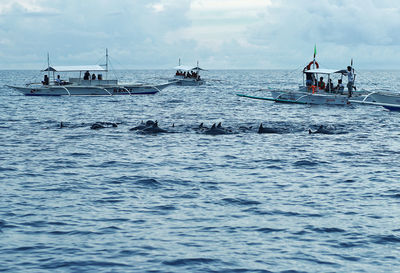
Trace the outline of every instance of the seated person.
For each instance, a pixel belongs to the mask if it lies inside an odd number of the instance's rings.
[[[86,80],[89,80],[90,78],[90,72],[88,71],[87,70],[84,74],[84,78],[82,79]]]
[[[44,80],[42,82],[43,85],[49,85],[49,77],[46,75],[44,75]]]
[[[102,74],[98,74],[97,78],[99,79],[97,80],[102,80]]]
[[[325,88],[325,84],[323,80],[323,77],[320,77],[320,81],[318,83],[318,87],[320,90],[324,90]]]
[[[57,77],[55,81],[56,84],[58,85],[62,85],[62,82],[60,78],[60,75],[57,75]]]
[[[96,80],[96,75],[93,73],[91,77],[92,80]]]
[[[325,89],[326,92],[333,92],[334,90],[333,84],[331,79],[329,79]]]
[[[343,91],[344,89],[344,85],[342,83],[342,79],[338,79],[338,83],[336,87],[335,88],[336,91]]]

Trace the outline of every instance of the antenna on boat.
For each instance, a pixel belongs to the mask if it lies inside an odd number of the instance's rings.
[[[48,66],[47,71],[48,69],[48,76],[50,80],[50,65],[49,56],[49,52],[47,52],[47,60]]]
[[[106,70],[108,73],[108,48],[106,48]]]
[[[181,59],[179,58],[178,66],[179,65],[180,67],[181,63]]]

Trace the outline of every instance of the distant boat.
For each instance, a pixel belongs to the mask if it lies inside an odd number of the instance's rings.
[[[155,94],[171,84],[169,83],[155,85],[139,84],[119,84],[117,79],[103,79],[103,73],[108,73],[108,51],[106,51],[106,61],[105,68],[101,65],[64,66],[50,66],[48,63],[48,67],[41,71],[46,73],[42,82],[28,83],[24,86],[8,86],[28,96],[101,96],[124,95],[132,95]],[[68,80],[63,80],[55,77],[55,72],[68,73],[79,73],[79,77],[69,77]],[[90,73],[97,72],[97,76]]]
[[[200,71],[204,70],[206,70],[199,67],[198,62],[196,67],[192,67],[183,65],[180,64],[180,59],[179,61],[179,65],[173,68],[177,71],[176,72],[174,78],[169,80],[170,83],[173,83],[177,85],[186,86],[197,86],[202,85],[206,82],[200,77]]]

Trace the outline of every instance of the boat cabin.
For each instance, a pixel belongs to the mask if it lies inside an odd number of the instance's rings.
[[[344,90],[343,76],[347,74],[347,70],[341,70],[327,69],[319,68],[307,69],[307,66],[303,71],[303,86],[301,86],[301,89],[305,89],[314,93],[318,91],[321,91],[329,93],[339,93],[343,94]]]
[[[116,79],[111,80],[107,79],[107,74],[106,74],[104,78],[103,74],[108,72],[108,70],[99,65],[86,65],[82,66],[50,66],[44,70],[41,71],[48,72],[48,75],[45,75],[45,79],[42,83],[45,85],[75,85],[86,86],[109,85],[114,85],[119,83]],[[73,73],[76,75],[68,77],[67,81],[64,77],[60,77],[60,75],[66,73]],[[58,74],[56,77],[56,73]]]
[[[200,80],[200,78],[199,71],[203,70],[205,70],[197,66],[195,67],[191,67],[183,65],[180,65],[173,68],[176,70],[175,78],[184,79],[189,79]]]

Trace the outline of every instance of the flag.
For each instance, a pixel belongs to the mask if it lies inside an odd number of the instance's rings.
[[[315,59],[317,51],[316,50],[316,45],[315,43],[314,50],[314,59]]]

